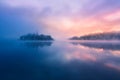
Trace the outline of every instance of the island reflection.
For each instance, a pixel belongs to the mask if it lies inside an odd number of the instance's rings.
[[[24,42],[24,45],[28,47],[34,48],[43,47],[51,46],[53,42],[35,42],[29,41],[31,42]]]
[[[86,47],[98,49],[111,50],[120,50],[120,43],[118,42],[70,42],[74,45],[80,45]]]

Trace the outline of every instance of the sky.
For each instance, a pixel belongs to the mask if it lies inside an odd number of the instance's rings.
[[[21,35],[29,33],[34,33],[47,34],[51,35],[56,39],[66,39],[73,36],[79,36],[93,33],[106,32],[116,31],[120,31],[120,0],[0,0],[0,37],[3,38],[15,38]]]

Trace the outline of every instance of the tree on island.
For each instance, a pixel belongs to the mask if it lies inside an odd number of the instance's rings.
[[[41,35],[37,34],[28,34],[26,35],[20,36],[20,40],[54,40],[50,35],[46,35],[40,34]]]

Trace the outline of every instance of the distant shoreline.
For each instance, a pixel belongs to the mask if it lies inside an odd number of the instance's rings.
[[[107,40],[107,41],[116,40],[120,40],[120,32],[111,32],[107,33],[100,33],[92,34],[81,36],[79,37],[75,36],[69,39],[70,40],[97,40],[95,41],[100,40],[104,40],[102,41]]]

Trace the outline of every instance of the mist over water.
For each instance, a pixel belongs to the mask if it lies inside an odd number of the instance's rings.
[[[1,40],[0,43],[0,80],[120,80],[120,45],[119,41],[115,42],[106,42],[98,41],[100,42],[91,41],[71,42],[67,41],[59,42],[55,41],[51,42],[38,42],[28,41],[10,40]]]

